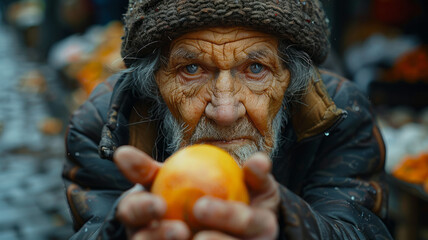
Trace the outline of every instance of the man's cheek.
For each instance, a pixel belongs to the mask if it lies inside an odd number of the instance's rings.
[[[197,98],[185,98],[184,101],[179,104],[178,105],[179,112],[180,118],[181,119],[185,122],[190,131],[195,128],[204,113],[205,108],[206,104],[205,102],[200,100]]]
[[[180,105],[182,105],[182,101],[184,100],[184,96],[180,90],[180,89],[175,86],[171,84],[165,86],[164,87],[161,91],[162,97],[164,100],[169,109],[173,116],[177,119],[181,119],[180,112]]]
[[[271,88],[267,93],[266,99],[267,97],[268,101],[268,104],[267,113],[269,117],[269,121],[273,121],[273,120],[280,109],[283,105],[284,95],[286,89],[283,85],[282,87],[278,86],[278,88]]]
[[[254,95],[247,100],[245,105],[247,113],[251,121],[258,130],[265,137],[265,133],[268,129],[268,119],[269,121],[268,112],[269,107],[270,109],[269,102],[270,102],[268,98],[264,95],[258,95],[254,96]]]

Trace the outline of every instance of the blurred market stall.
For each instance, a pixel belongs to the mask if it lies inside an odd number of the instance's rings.
[[[52,0],[0,0],[0,7],[0,157],[0,191],[0,240],[51,240],[68,239],[74,231],[65,197],[61,175],[65,153],[64,144],[64,132],[71,112],[86,99],[89,93],[98,83],[123,67],[119,52],[122,32],[121,16],[128,1]]]
[[[344,61],[344,71],[348,78],[355,82],[360,89],[365,92],[373,104],[386,145],[386,180],[390,188],[390,219],[388,223],[392,233],[396,239],[428,239],[428,221],[425,217],[428,213],[428,191],[427,186],[428,176],[428,32],[425,28],[428,22],[428,2],[421,0],[363,0],[350,2],[338,1],[323,1],[331,12],[333,24],[332,41],[338,54]]]

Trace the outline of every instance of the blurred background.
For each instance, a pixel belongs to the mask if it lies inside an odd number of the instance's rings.
[[[121,19],[129,2],[114,0],[0,0],[0,240],[41,239],[45,240],[68,239],[73,232],[62,185],[61,174],[65,154],[64,143],[64,134],[70,114],[84,101],[95,86],[112,74],[124,68],[119,51],[123,33]],[[371,99],[387,148],[386,177],[390,190],[390,202],[388,226],[395,239],[410,240],[428,239],[428,152],[428,6],[428,0],[361,0],[355,1],[323,0],[331,28],[332,53],[323,67],[332,69],[354,82]]]

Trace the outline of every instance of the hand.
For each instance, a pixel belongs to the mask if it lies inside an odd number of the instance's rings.
[[[210,239],[214,240],[251,239],[276,239],[278,232],[278,225],[276,215],[280,201],[280,197],[276,182],[270,173],[271,163],[267,155],[261,153],[257,153],[250,157],[247,161],[243,168],[245,181],[249,192],[251,201],[249,206],[240,203],[230,202],[210,197],[204,197],[198,200],[194,207],[194,214],[200,224],[212,230],[206,231],[202,231],[195,235],[195,240],[206,240]]]
[[[182,221],[164,220],[161,219],[166,210],[166,205],[163,199],[143,190],[136,191],[131,189],[129,194],[127,195],[119,202],[117,210],[117,218],[125,225],[128,239],[138,240],[149,239],[178,239],[189,239],[190,235],[190,231],[186,224]],[[114,155],[114,161],[125,176],[131,181],[142,185],[148,188],[151,186],[161,165],[143,152],[135,148],[128,146],[124,146],[117,149]]]
[[[211,230],[199,232],[194,239],[276,239],[278,229],[276,215],[280,200],[277,184],[270,173],[271,163],[267,155],[258,153],[248,159],[243,168],[245,181],[249,192],[251,201],[249,206],[240,203],[230,202],[208,197],[204,197],[197,201],[194,207],[194,213],[200,224]],[[166,208],[164,200],[147,192],[141,191],[127,195],[119,204],[117,216],[125,225],[130,239],[189,239],[190,231],[184,222],[180,221],[161,220]],[[118,149],[115,154],[114,159],[119,168],[129,180],[149,188],[162,165],[143,152],[133,147],[125,146]]]

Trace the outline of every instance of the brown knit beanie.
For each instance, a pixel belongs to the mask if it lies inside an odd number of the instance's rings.
[[[220,26],[238,26],[249,27],[253,29],[272,34],[301,50],[305,51],[312,59],[315,64],[321,64],[325,59],[329,50],[329,37],[328,21],[318,0],[130,0],[128,10],[124,18],[125,22],[125,35],[123,39],[121,53],[127,67],[131,66],[136,60],[149,54],[168,43],[182,34],[204,28]]]

